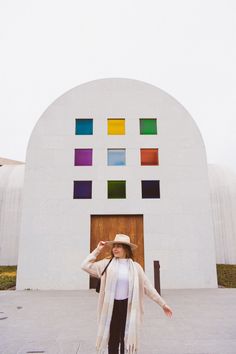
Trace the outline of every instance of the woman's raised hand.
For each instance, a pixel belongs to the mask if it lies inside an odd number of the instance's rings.
[[[99,242],[97,247],[100,252],[106,245],[106,241],[101,241]]]

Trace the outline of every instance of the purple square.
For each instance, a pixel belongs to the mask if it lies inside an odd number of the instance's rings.
[[[92,149],[75,149],[74,161],[74,165],[77,166],[91,166],[92,164]]]
[[[74,181],[74,199],[91,199],[92,197],[92,181]]]

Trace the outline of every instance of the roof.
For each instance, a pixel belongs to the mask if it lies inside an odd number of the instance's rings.
[[[25,162],[17,161],[18,160],[13,160],[5,158],[0,157],[0,165],[12,165],[25,164]]]

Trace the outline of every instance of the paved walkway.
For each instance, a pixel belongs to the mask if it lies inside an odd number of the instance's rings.
[[[94,349],[96,332],[96,313],[97,295],[94,290],[79,291],[0,291],[0,354],[7,354],[45,353],[50,354],[96,354]],[[176,290],[163,290],[162,296],[172,308],[174,313],[172,318],[168,318],[159,306],[147,298],[145,302],[145,311],[143,327],[141,338],[141,346],[139,354],[236,354],[236,289],[218,289]]]

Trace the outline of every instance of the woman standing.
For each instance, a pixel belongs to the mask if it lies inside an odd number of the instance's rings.
[[[108,345],[108,354],[118,354],[120,345],[120,354],[126,353],[131,354],[136,353],[138,349],[139,326],[142,320],[144,293],[161,306],[168,317],[172,317],[172,311],[163,298],[157,292],[145,274],[142,267],[136,262],[133,261],[133,251],[137,246],[131,243],[129,236],[122,234],[116,234],[114,241],[100,241],[97,247],[84,261],[80,267],[91,275],[101,279],[101,284],[98,302],[98,330],[96,344],[97,353],[104,353]],[[103,276],[101,277],[102,272],[109,262],[109,259],[103,259],[96,262],[97,257],[101,251],[105,246],[110,246],[112,259]]]

